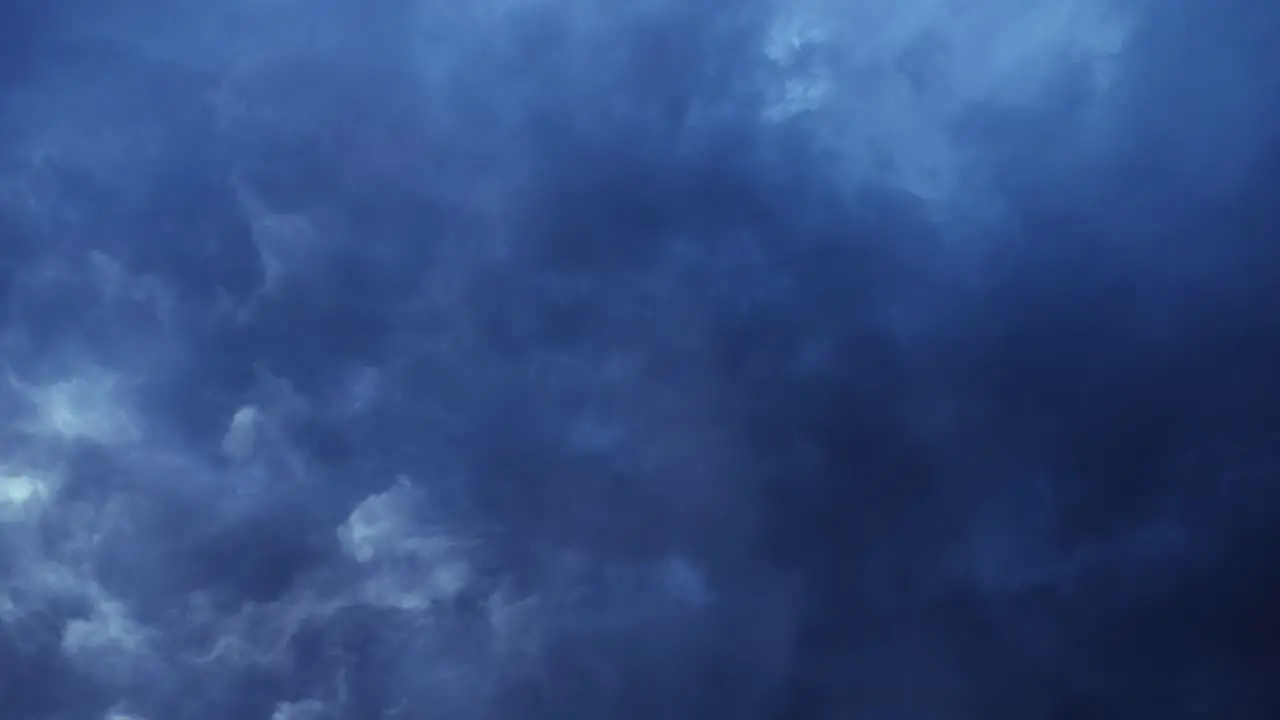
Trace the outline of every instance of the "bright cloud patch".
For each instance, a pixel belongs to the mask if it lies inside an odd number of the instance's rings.
[[[1031,105],[1056,92],[1067,73],[1086,72],[1090,93],[1085,101],[1103,103],[1132,26],[1131,11],[1097,0],[1074,0],[1070,2],[988,2],[980,8],[958,0],[917,0],[901,3],[781,3],[763,52],[771,65],[768,102],[762,113],[767,121],[804,123],[841,157],[851,176],[864,183],[887,176],[907,191],[933,203],[963,202],[973,194],[973,182],[981,182],[981,158],[972,156],[960,126],[971,113],[992,108]]]

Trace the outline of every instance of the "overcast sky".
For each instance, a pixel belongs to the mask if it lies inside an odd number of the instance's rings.
[[[1277,717],[1280,712],[1280,371],[1280,9],[1240,0],[739,0],[380,0],[127,0],[111,3],[8,1],[0,15],[0,715],[13,720],[341,720],[437,718],[444,720],[845,720]]]

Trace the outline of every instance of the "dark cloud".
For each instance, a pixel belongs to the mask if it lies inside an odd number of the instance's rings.
[[[1275,489],[1280,434],[1274,188],[1280,182],[1275,12],[1241,3],[904,3],[750,2],[730,12],[708,3],[553,1],[377,4],[236,1],[207,6],[136,1],[105,9],[16,4],[0,17],[0,211],[0,703],[24,717],[465,718],[912,718],[1273,717],[1277,666]]]

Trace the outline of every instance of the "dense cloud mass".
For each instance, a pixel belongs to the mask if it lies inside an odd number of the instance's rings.
[[[0,6],[0,715],[9,720],[631,719],[828,720],[1278,717],[1280,713],[1280,249],[1280,7],[1241,0],[743,0],[470,0],[129,0],[107,3],[12,0]]]

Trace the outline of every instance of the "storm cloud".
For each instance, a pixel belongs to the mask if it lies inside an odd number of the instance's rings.
[[[747,0],[739,3],[572,0],[230,0],[218,3],[8,3],[0,13],[0,708],[23,719],[602,718],[949,718],[1274,717],[1280,706],[1268,685],[1279,673],[1280,253],[1274,188],[1280,185],[1280,11],[1248,2]]]

